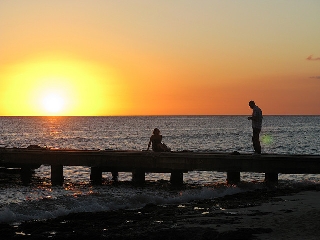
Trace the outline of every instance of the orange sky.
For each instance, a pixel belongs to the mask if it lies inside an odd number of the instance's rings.
[[[68,1],[12,0],[0,1],[0,111],[1,116],[27,115],[181,115],[226,115],[251,114],[247,101],[253,99],[265,114],[272,115],[299,114],[320,115],[320,31],[318,31],[320,19],[320,1],[281,0],[261,1],[252,0],[236,1],[205,1],[178,0],[174,1],[104,1],[72,0]]]

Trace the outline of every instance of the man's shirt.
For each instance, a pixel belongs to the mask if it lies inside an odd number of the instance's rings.
[[[256,128],[261,129],[262,127],[262,118],[263,118],[262,114],[262,110],[257,106],[256,105],[253,109],[252,118],[253,116],[252,123],[252,128]]]

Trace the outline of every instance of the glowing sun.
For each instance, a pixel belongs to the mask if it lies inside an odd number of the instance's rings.
[[[6,71],[4,77],[6,81],[1,80],[3,75],[0,68],[0,85],[1,89],[0,100],[0,113],[4,115],[13,116],[86,116],[109,115],[113,114],[118,106],[115,102],[117,102],[119,89],[116,80],[117,78],[112,69],[107,68],[98,62],[91,62],[67,57],[63,55],[50,55],[35,57],[16,64]]]
[[[51,114],[56,114],[62,111],[65,103],[64,98],[59,95],[54,93],[50,93],[43,98],[42,103],[43,107],[45,111]]]

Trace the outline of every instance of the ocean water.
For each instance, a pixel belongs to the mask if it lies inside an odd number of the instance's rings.
[[[226,172],[190,172],[184,174],[184,185],[180,188],[174,188],[169,184],[170,174],[154,173],[146,173],[146,185],[142,187],[133,186],[131,182],[131,173],[119,173],[119,183],[113,184],[111,173],[103,173],[103,186],[92,186],[89,179],[90,171],[89,167],[64,167],[64,174],[65,180],[63,186],[51,186],[50,177],[50,166],[41,166],[35,173],[29,186],[23,186],[18,174],[8,174],[0,171],[0,222],[15,223],[28,220],[37,220],[51,218],[75,212],[86,212],[105,211],[123,208],[138,208],[150,203],[159,204],[182,203],[193,200],[202,199],[208,199],[264,187],[264,173],[241,173],[241,183],[235,186],[226,185]],[[163,136],[163,141],[174,151],[188,150],[197,151],[212,151],[248,153],[252,152],[251,134],[251,122],[247,120],[247,116],[143,116],[139,117],[0,117],[0,147],[26,147],[32,144],[44,147],[70,149],[81,149],[146,150],[148,142],[154,128],[158,126]],[[263,152],[267,153],[290,154],[303,154],[320,155],[320,116],[265,116],[263,122],[263,128],[260,136]],[[319,184],[320,176],[313,174],[279,174],[279,187],[309,184]]]

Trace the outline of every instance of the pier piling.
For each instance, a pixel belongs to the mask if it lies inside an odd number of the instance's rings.
[[[91,167],[90,179],[92,183],[92,184],[97,185],[101,185],[102,183],[102,169],[99,167]]]
[[[138,184],[136,185],[140,185],[145,183],[145,171],[138,169],[134,169],[132,172],[132,179],[133,183]]]
[[[240,182],[240,172],[227,172],[227,183],[230,184],[236,184]]]
[[[20,172],[21,180],[24,186],[25,185],[29,185],[29,184],[31,181],[32,173],[35,171],[30,167],[32,166],[26,165],[25,165],[21,167]]]
[[[278,182],[278,173],[265,173],[265,182],[268,183],[277,184]]]
[[[52,185],[62,185],[64,181],[63,170],[63,165],[51,165],[51,179]]]
[[[170,180],[171,184],[176,185],[182,185],[183,183],[183,172],[178,171],[174,171],[172,172],[171,173]]]

